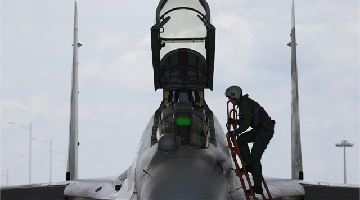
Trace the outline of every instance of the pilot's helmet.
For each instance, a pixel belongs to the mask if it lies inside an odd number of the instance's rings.
[[[225,96],[231,98],[233,100],[240,100],[240,99],[242,95],[242,89],[238,86],[233,85],[235,86],[230,86],[230,87],[226,89]]]

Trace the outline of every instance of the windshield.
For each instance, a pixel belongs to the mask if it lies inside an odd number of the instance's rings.
[[[168,0],[160,12],[160,19],[163,20],[169,17],[169,21],[165,24],[161,30],[160,35],[161,38],[165,39],[165,46],[161,49],[160,54],[160,58],[162,58],[169,52],[176,49],[183,48],[188,48],[196,51],[203,55],[206,59],[206,53],[205,46],[206,28],[203,21],[200,19],[203,19],[205,14],[205,10],[199,1],[193,0]],[[188,40],[183,42],[175,40],[173,40],[177,38],[188,38]],[[202,40],[198,38],[204,38]]]

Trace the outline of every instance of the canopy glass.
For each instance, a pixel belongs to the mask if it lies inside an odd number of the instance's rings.
[[[160,31],[160,38],[164,39],[165,46],[161,49],[160,54],[160,58],[162,58],[169,52],[176,49],[183,48],[188,48],[194,50],[198,52],[206,58],[205,40],[206,34],[206,28],[203,22],[206,14],[204,7],[201,5],[200,1],[192,0],[168,0],[160,11],[160,20],[164,21],[168,20]],[[181,38],[184,40],[179,40]]]

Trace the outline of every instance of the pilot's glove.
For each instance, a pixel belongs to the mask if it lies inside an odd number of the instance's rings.
[[[229,133],[231,137],[236,137],[237,135],[236,131],[232,131]]]
[[[228,118],[227,123],[228,124],[235,124],[235,121],[237,121],[231,118]]]

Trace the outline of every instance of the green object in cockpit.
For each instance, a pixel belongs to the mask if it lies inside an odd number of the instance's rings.
[[[186,117],[178,117],[177,120],[177,125],[190,125],[190,118]]]

